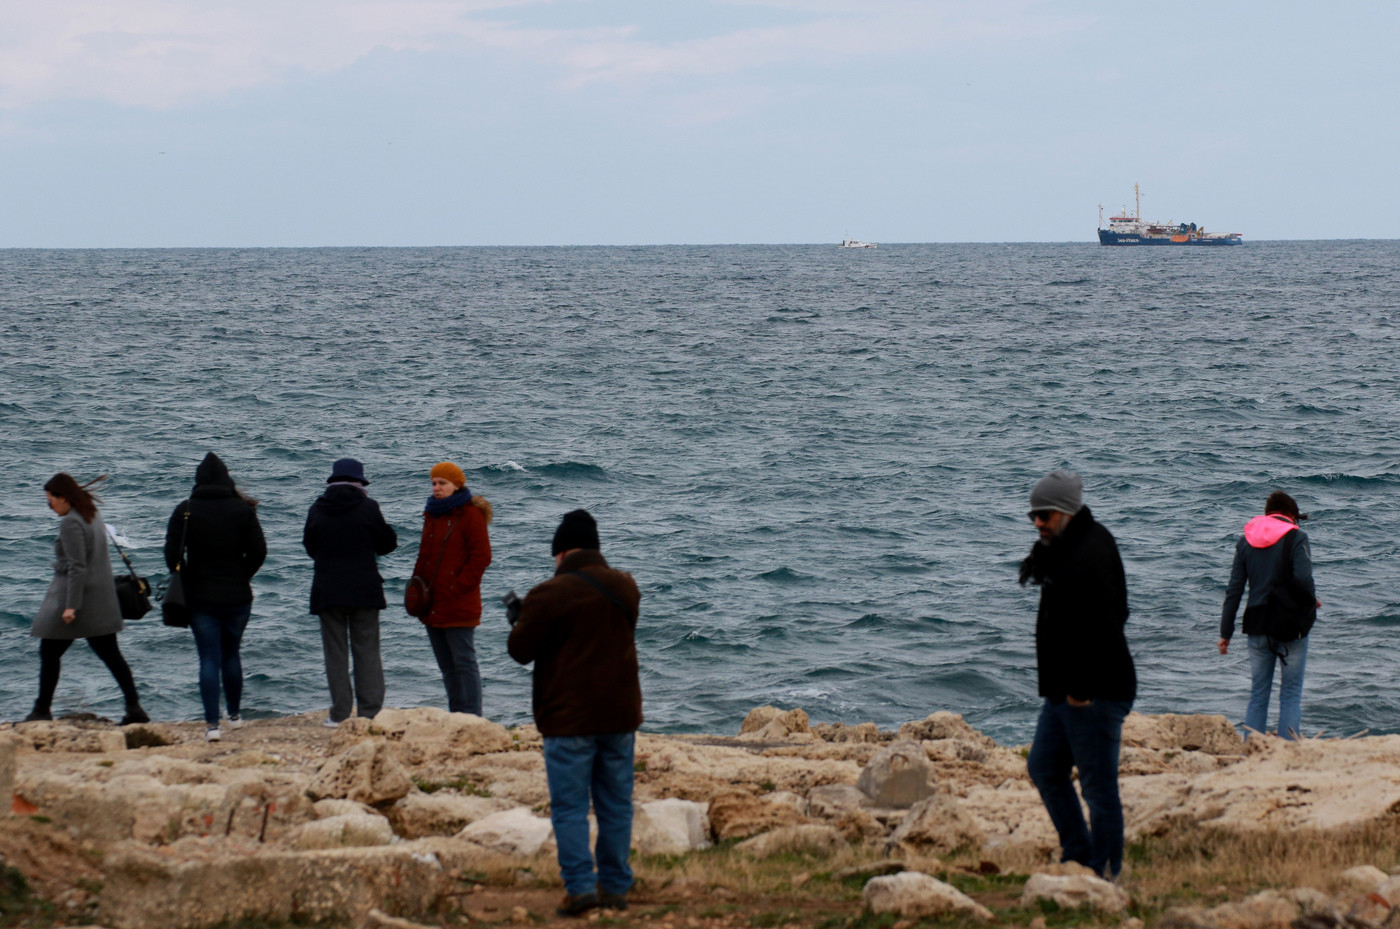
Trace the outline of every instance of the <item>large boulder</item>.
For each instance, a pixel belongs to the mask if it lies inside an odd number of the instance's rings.
[[[931,781],[933,769],[923,748],[917,741],[899,740],[881,749],[862,770],[856,785],[871,801],[871,806],[905,809],[932,795],[936,788]]]
[[[905,723],[898,731],[898,739],[919,742],[927,741],[952,740],[965,742],[988,748],[995,746],[995,741],[965,722],[961,714],[944,711],[938,711],[931,714],[923,720]]]
[[[757,859],[765,859],[781,854],[794,854],[818,857],[829,857],[849,848],[847,841],[840,831],[833,826],[820,824],[799,824],[786,826],[749,838],[735,846],[735,850]]]
[[[639,853],[654,855],[679,855],[709,846],[710,823],[708,815],[708,804],[676,798],[668,798],[644,803],[634,809],[632,845]]]
[[[341,754],[328,759],[322,766],[316,778],[306,790],[313,799],[333,798],[352,800],[372,805],[392,802],[405,796],[413,790],[414,786],[403,766],[391,751],[384,740],[378,739],[358,744]]]
[[[1344,870],[1338,875],[1342,882],[1352,887],[1361,893],[1375,893],[1388,878],[1387,873],[1372,865],[1361,865]]]
[[[1249,897],[1242,901],[1223,904],[1212,908],[1182,907],[1169,909],[1155,924],[1162,929],[1290,929],[1303,912],[1299,905],[1286,894],[1270,890]]]
[[[911,853],[926,854],[947,854],[961,848],[979,849],[986,841],[985,833],[958,798],[941,793],[921,801],[913,807],[890,837],[888,846]]]
[[[867,909],[874,914],[891,913],[910,918],[941,915],[951,913],[988,921],[993,920],[993,913],[955,888],[926,874],[910,871],[903,871],[896,874],[872,878],[863,889],[863,899]]]
[[[1028,907],[1040,900],[1051,900],[1061,907],[1071,909],[1085,906],[1100,912],[1114,914],[1123,912],[1130,902],[1126,893],[1118,886],[1102,878],[1086,874],[1060,875],[1037,873],[1031,876],[1024,887],[1020,900],[1020,906]]]
[[[552,836],[552,826],[549,819],[536,816],[523,806],[489,815],[473,822],[458,833],[457,838],[501,854],[517,857],[532,857],[540,852]]]
[[[519,805],[509,800],[491,797],[467,796],[443,792],[425,793],[414,791],[384,810],[396,834],[404,838],[413,839],[433,835],[454,836],[468,825],[492,814],[513,808]]]

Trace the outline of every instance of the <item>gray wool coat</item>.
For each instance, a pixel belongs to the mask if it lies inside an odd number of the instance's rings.
[[[31,637],[69,640],[110,634],[122,631],[124,627],[116,594],[108,549],[108,538],[105,525],[99,513],[88,524],[76,510],[72,509],[60,521],[59,535],[55,545],[54,577],[31,630]],[[71,624],[63,622],[62,613],[68,608],[76,609],[76,620]]]

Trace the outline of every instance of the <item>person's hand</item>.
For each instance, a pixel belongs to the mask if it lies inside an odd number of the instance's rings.
[[[1071,706],[1080,708],[1092,705],[1092,699],[1086,700],[1080,700],[1072,696],[1067,695],[1066,698],[1067,703]]]
[[[1321,599],[1315,599],[1315,607],[1319,609],[1323,606]]]
[[[62,619],[65,623],[70,624],[76,620],[76,610],[72,608],[67,608],[62,614]]]
[[[1224,655],[1228,654],[1229,639],[1223,638],[1218,640],[1218,647],[1220,655]]]

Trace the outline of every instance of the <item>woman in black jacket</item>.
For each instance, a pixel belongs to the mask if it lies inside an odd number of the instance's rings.
[[[251,614],[253,595],[250,581],[266,557],[266,543],[256,515],[256,502],[240,494],[220,457],[210,451],[197,468],[195,486],[189,499],[176,506],[168,525],[164,554],[171,571],[183,560],[184,588],[200,662],[199,685],[204,710],[207,741],[221,739],[219,698],[221,677],[230,728],[239,728],[243,678],[240,654],[241,639]]]

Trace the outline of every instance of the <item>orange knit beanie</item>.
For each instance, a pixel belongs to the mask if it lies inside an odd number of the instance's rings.
[[[432,468],[430,474],[430,478],[444,478],[459,488],[466,487],[466,478],[463,470],[452,462],[440,462]]]

